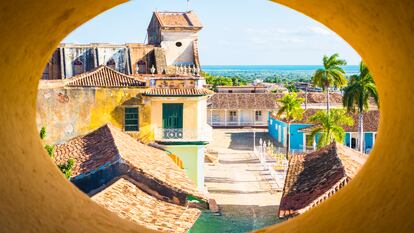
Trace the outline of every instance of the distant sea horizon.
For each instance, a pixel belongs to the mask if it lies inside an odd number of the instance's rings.
[[[268,77],[273,77],[277,76],[286,78],[290,79],[299,78],[310,78],[315,71],[316,70],[323,67],[320,65],[203,65],[202,70],[213,75],[221,76],[230,77],[236,76],[248,79],[253,79],[255,78],[264,79]],[[359,65],[349,65],[345,66],[342,66],[347,75],[351,75],[359,73]]]

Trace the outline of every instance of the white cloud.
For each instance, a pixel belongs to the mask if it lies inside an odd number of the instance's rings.
[[[243,34],[238,35],[239,41],[243,40],[247,42],[252,46],[258,47],[261,46],[266,46],[267,48],[284,49],[291,48],[296,50],[299,49],[322,49],[325,47],[333,47],[340,42],[339,37],[334,33],[328,29],[320,26],[303,26],[305,27],[287,28],[246,28]]]
[[[336,34],[329,30],[330,29],[320,27],[318,26],[311,26],[307,28],[312,32],[316,34],[328,36],[336,36]]]

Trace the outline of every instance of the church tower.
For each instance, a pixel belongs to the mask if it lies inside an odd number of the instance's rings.
[[[199,67],[198,46],[198,33],[203,27],[199,19],[193,11],[183,12],[160,12],[158,11],[153,13],[153,15],[147,30],[148,34],[148,44],[162,48],[165,55],[166,66],[170,69],[174,66],[187,65],[195,66]]]

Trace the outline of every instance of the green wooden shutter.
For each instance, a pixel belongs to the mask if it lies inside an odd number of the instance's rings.
[[[139,131],[139,117],[138,108],[136,107],[132,108],[125,108],[125,123],[124,121],[125,127],[125,131]]]
[[[182,129],[183,127],[183,105],[182,103],[180,104],[163,104],[163,128],[168,129]]]

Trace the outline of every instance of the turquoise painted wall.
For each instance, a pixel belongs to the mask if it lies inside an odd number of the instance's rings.
[[[284,133],[284,130],[287,126],[287,124],[283,122],[270,117],[270,115],[269,114],[269,119],[268,130],[270,135],[278,142],[282,144],[284,144],[285,137],[283,131]],[[280,141],[279,138],[279,133],[280,135]],[[279,128],[280,126],[280,130]]]
[[[187,175],[197,186],[200,192],[204,190],[204,145],[168,145],[165,149],[176,155],[183,161],[184,169]]]
[[[344,144],[345,145],[349,147],[351,146],[350,141],[350,133],[346,133],[345,137]]]
[[[371,132],[366,132],[368,133],[364,133],[365,147],[365,152],[368,152],[372,150],[374,142],[374,134]]]
[[[303,141],[304,133],[298,130],[306,127],[311,125],[309,124],[291,124],[290,127],[290,150],[293,151],[298,151],[298,150],[302,151],[306,145],[304,145],[304,139]],[[269,114],[269,119],[268,130],[269,134],[277,141],[282,144],[284,144],[285,140],[284,129],[287,128],[287,124],[284,122],[275,119],[270,117],[270,115]],[[280,135],[281,140],[277,140],[279,139],[279,133]],[[279,125],[280,127],[281,130],[279,130]]]
[[[311,125],[312,124],[291,124],[290,129],[290,151],[301,151],[305,146],[303,138],[304,133],[299,131],[300,129]],[[271,136],[277,141],[283,145],[285,138],[283,131],[288,125],[284,122],[272,118],[269,113],[268,127],[268,131]],[[371,132],[365,132],[364,135],[365,144],[364,151],[368,152],[373,149],[374,141],[374,134]],[[346,132],[344,143],[344,145],[350,147],[350,132]],[[319,139],[319,135],[315,135],[315,142],[318,143]],[[281,130],[278,129],[278,126],[281,126]],[[281,140],[278,140],[281,133]]]
[[[290,150],[293,151],[303,151],[306,146],[304,143],[304,133],[299,130],[302,129],[308,126],[311,126],[308,124],[291,124],[290,129],[290,141],[291,139],[290,146]]]

